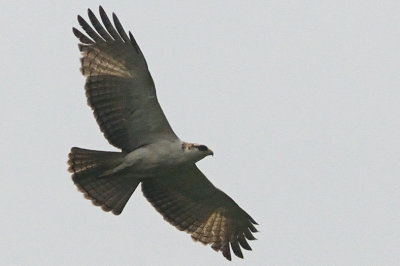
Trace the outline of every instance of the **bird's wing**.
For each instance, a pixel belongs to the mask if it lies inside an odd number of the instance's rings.
[[[236,256],[243,258],[241,247],[250,251],[251,249],[245,238],[251,240],[255,239],[251,232],[258,232],[253,224],[257,224],[253,218],[242,209],[227,195],[212,184],[194,164],[180,170],[175,174],[152,179],[146,179],[142,181],[142,190],[145,196],[152,205],[162,214],[165,219],[180,230],[188,232],[194,240],[199,241],[205,244],[210,244],[213,249],[217,251],[222,251],[224,257],[231,261],[231,257],[230,246]]]
[[[80,41],[79,48],[82,54],[81,63],[81,70],[86,79],[85,89],[88,102],[93,111],[101,130],[111,144],[127,152],[131,151],[140,146],[155,142],[160,139],[169,139],[173,140],[177,138],[170,126],[158,102],[154,83],[150,74],[144,57],[138,45],[130,32],[128,37],[117,17],[113,14],[114,27],[101,5],[100,9],[100,16],[104,27],[89,8],[88,12],[89,18],[94,30],[81,16],[77,16],[79,23],[87,35],[73,27],[73,32]]]

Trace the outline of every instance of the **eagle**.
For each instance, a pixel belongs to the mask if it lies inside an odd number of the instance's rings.
[[[178,229],[189,233],[194,240],[210,246],[216,251],[221,251],[226,259],[231,260],[231,249],[237,257],[243,258],[242,249],[251,250],[247,240],[254,240],[253,232],[257,232],[255,220],[247,213],[230,197],[211,183],[195,164],[208,155],[213,155],[213,151],[204,145],[181,141],[173,131],[161,108],[156,95],[155,85],[151,76],[144,56],[131,32],[126,33],[116,15],[112,14],[113,24],[101,6],[99,11],[102,24],[89,8],[88,15],[91,25],[78,15],[78,22],[86,34],[73,27],[73,34],[81,41],[78,45],[81,53],[81,73],[86,77],[85,90],[88,104],[91,108],[102,132],[110,144],[120,149],[120,152],[99,151],[73,147],[68,156],[68,169],[72,174],[72,180],[85,197],[104,210],[119,215],[139,184],[145,197],[163,217],[167,221]]]

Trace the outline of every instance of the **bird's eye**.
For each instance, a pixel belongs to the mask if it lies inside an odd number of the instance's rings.
[[[203,145],[200,145],[197,147],[199,151],[207,151],[208,150],[207,146]]]

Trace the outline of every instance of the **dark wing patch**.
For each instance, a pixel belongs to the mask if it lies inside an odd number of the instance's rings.
[[[138,147],[163,139],[173,140],[177,138],[170,126],[157,100],[154,83],[148,70],[146,61],[131,33],[126,34],[117,16],[113,14],[114,27],[104,10],[100,7],[100,16],[104,26],[100,22],[89,8],[88,15],[93,28],[79,15],[78,22],[87,35],[73,27],[73,32],[80,41],[79,48],[82,54],[81,63],[81,70],[86,79],[85,89],[89,104],[93,111],[101,130],[110,143],[126,152],[131,151]]]
[[[154,179],[145,179],[142,183],[142,190],[145,196],[152,205],[162,214],[165,219],[180,230],[188,232],[195,241],[199,241],[204,244],[210,244],[213,249],[217,251],[221,251],[224,257],[231,261],[231,249],[237,257],[243,258],[241,247],[248,250],[252,250],[246,240],[251,240],[255,239],[251,232],[258,232],[253,224],[257,224],[254,219],[236,204],[230,197],[220,190],[212,185],[194,164],[188,168],[183,169],[178,173]]]

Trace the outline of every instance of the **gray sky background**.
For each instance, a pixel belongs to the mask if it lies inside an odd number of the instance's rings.
[[[1,90],[1,185],[0,256],[2,265],[400,265],[400,229],[400,118],[400,1],[218,1],[109,1],[3,1],[0,10],[1,61],[0,68]],[[91,7],[97,15],[100,3],[109,14],[116,12],[126,30],[131,30],[145,55],[157,87],[159,100],[172,126],[181,139],[206,144],[215,151],[215,156],[205,159],[198,164],[214,184],[222,189],[259,222],[258,240],[251,242],[253,252],[244,252],[244,261],[234,257],[231,263],[210,248],[191,241],[190,236],[175,229],[161,218],[137,189],[121,216],[114,216],[95,207],[76,190],[66,169],[67,154],[72,146],[104,150],[115,150],[103,137],[86,102],[83,88],[84,80],[79,71],[79,52],[71,28],[78,25],[75,15],[80,14],[87,18],[86,10]]]

